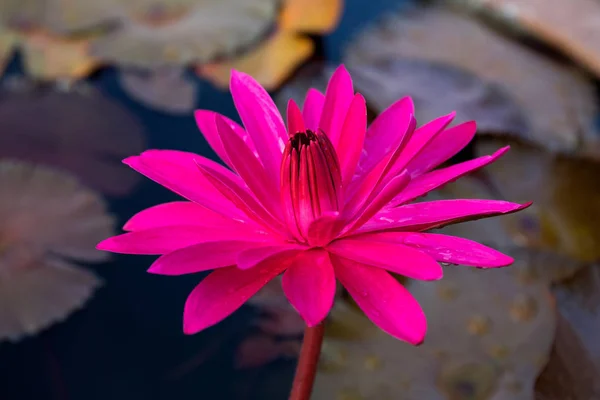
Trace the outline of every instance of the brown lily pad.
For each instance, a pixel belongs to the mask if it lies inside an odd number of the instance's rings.
[[[557,253],[584,263],[600,260],[600,181],[598,177],[600,173],[600,165],[589,161],[556,156],[528,146],[512,143],[511,150],[495,163],[485,168],[486,179],[504,198],[513,201],[533,201],[534,204],[527,213],[516,214],[510,218],[512,223],[509,227],[511,234],[524,246],[544,251]],[[506,142],[485,140],[477,142],[476,151],[480,154],[487,154],[494,149],[506,144]]]
[[[124,66],[147,68],[152,69],[165,66],[180,66],[194,62],[212,61],[219,57],[235,54],[245,47],[258,41],[276,21],[279,1],[275,0],[254,0],[242,2],[235,0],[179,0],[175,1],[137,0],[111,0],[100,3],[92,0],[48,0],[47,18],[49,26],[55,30],[64,33],[71,33],[115,25],[116,29],[94,41],[92,53],[104,61]]]
[[[568,3],[558,0],[552,1],[542,0],[453,0],[476,10],[491,14],[511,25],[515,25],[558,49],[594,72],[596,75],[600,76],[600,43],[598,39],[600,35],[600,3],[595,0],[574,0]]]
[[[517,280],[509,268],[490,270],[480,270],[459,266],[445,267],[445,278],[436,282],[411,282],[409,289],[421,304],[428,318],[428,334],[423,345],[414,347],[393,338],[378,330],[357,310],[338,301],[326,333],[325,344],[315,388],[312,399],[408,400],[517,399],[532,399],[534,381],[545,364],[554,337],[555,317],[553,303],[546,285],[538,283],[524,285]],[[331,338],[328,333],[339,323],[365,331],[361,338]]]
[[[26,31],[43,26],[45,17],[45,9],[47,0],[21,0],[17,1],[13,0],[0,0],[0,24],[15,31]]]
[[[556,249],[534,244],[540,242],[539,221],[540,206],[535,201],[532,206],[516,214],[474,221],[448,226],[440,230],[441,233],[468,238],[485,244],[511,255],[515,259],[514,270],[522,282],[544,282],[549,284],[561,281],[569,278],[586,265],[583,261],[575,259],[568,253],[557,253]],[[499,193],[490,182],[485,171],[477,177],[464,177],[429,195],[426,200],[458,198],[479,198],[486,199],[503,198],[510,201],[523,201],[516,197],[512,197],[512,193]],[[496,146],[489,146],[488,151],[493,150]]]
[[[129,95],[147,107],[163,112],[173,114],[186,114],[192,112],[194,109],[197,93],[197,85],[193,80],[185,76],[185,68],[166,68],[149,71],[130,70],[122,69],[119,74],[121,86]]]
[[[344,0],[285,0],[279,18],[279,23],[280,29],[287,32],[320,33],[329,33],[337,26],[342,13]]]
[[[314,50],[314,42],[305,34],[321,34],[331,32],[336,26],[343,11],[343,0],[283,0],[281,4],[281,8],[274,31],[265,38],[262,42],[231,58],[196,66],[197,73],[222,88],[227,88],[231,69],[242,71],[252,76],[268,90],[275,90],[291,75],[294,70],[310,57]]]
[[[597,265],[583,270],[567,283],[556,288],[558,307],[560,313],[555,341],[548,365],[540,376],[536,385],[537,400],[586,400],[600,397],[600,349],[597,338],[597,333],[600,329],[600,271]]]
[[[196,69],[197,73],[223,88],[228,86],[232,68],[233,69],[250,74],[268,90],[274,90],[306,59],[312,54],[314,47],[312,40],[294,33],[278,31],[252,50],[233,59],[205,65],[199,65]]]
[[[91,272],[77,266],[77,262],[104,262],[110,255],[95,249],[96,244],[101,240],[114,234],[115,219],[107,213],[106,205],[99,195],[83,186],[69,174],[52,169],[3,159],[0,163],[0,219],[2,223],[0,227],[0,341],[7,340],[14,341],[36,333],[65,318],[74,311],[82,307],[101,284],[101,280]]]
[[[25,68],[29,77],[42,81],[57,80],[82,79],[86,77],[99,67],[98,60],[92,57],[89,52],[91,38],[64,38],[42,31],[21,34],[20,41],[20,49],[23,54]]]
[[[345,62],[349,68],[374,67],[379,62],[400,57],[450,65],[472,73],[504,89],[528,118],[529,128],[526,132],[507,132],[555,152],[578,153],[591,157],[600,157],[599,137],[594,122],[597,111],[594,89],[589,80],[571,68],[536,53],[522,45],[506,38],[474,18],[438,7],[420,8],[389,16],[378,25],[366,30],[347,50]],[[382,90],[380,104],[389,104],[397,98],[383,98],[386,93]],[[380,85],[393,85],[394,80],[387,76]]]
[[[96,33],[74,37],[62,36],[48,30],[46,26],[46,0],[27,0],[23,1],[5,0],[0,0],[0,74],[5,61],[12,55],[12,51],[18,48],[23,54],[24,67],[30,77],[37,80],[47,80],[80,79],[86,77],[99,66],[98,61],[91,56],[89,50],[91,40],[95,37]]]
[[[417,120],[422,123],[427,122],[455,110],[457,117],[452,124],[457,124],[471,120],[476,120],[479,132],[525,134],[529,129],[529,122],[524,113],[503,87],[489,82],[465,70],[449,65],[428,61],[396,57],[387,59],[381,59],[369,64],[349,65],[352,69],[355,86],[365,97],[374,110],[382,111],[398,99],[409,95],[414,101]]]
[[[52,166],[71,172],[80,178],[82,182],[105,193],[113,195],[125,195],[131,191],[140,178],[137,174],[121,163],[125,157],[141,152],[146,145],[141,125],[133,115],[95,90],[84,86],[78,86],[69,91],[61,91],[49,86],[32,85],[22,81],[17,85],[0,87],[0,157],[25,160],[39,164]]]
[[[319,34],[329,32],[337,25],[343,8],[341,0],[253,0],[241,2],[234,0],[109,0],[102,2],[90,0],[0,0],[0,72],[16,45],[24,52],[26,67],[32,77],[43,80],[62,79],[79,79],[101,65],[112,64],[128,69],[143,69],[151,71],[165,68],[193,66],[198,74],[223,88],[227,87],[231,68],[242,71],[255,77],[264,87],[275,90],[304,61],[314,52],[314,42],[305,34]],[[145,78],[128,77],[128,89],[147,105],[153,103],[161,109],[166,109],[157,103],[148,92],[142,95],[138,83]],[[192,101],[190,85],[177,81],[185,95],[170,105],[180,110]],[[160,85],[154,77],[148,86]],[[161,74],[160,81],[166,80]]]

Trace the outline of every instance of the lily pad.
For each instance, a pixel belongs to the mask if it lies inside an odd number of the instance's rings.
[[[583,270],[567,283],[555,288],[560,315],[559,316],[556,338],[548,365],[540,376],[536,386],[539,400],[562,400],[566,399],[581,400],[594,399],[600,397],[600,349],[597,338],[597,333],[600,329],[600,268],[596,265]]]
[[[91,38],[63,38],[43,31],[21,34],[20,41],[20,49],[23,53],[24,65],[29,77],[41,81],[64,80],[77,80],[85,78],[100,66],[99,61],[90,55],[89,51]]]
[[[512,216],[511,233],[522,245],[544,251],[553,252],[586,263],[600,260],[600,183],[598,179],[600,172],[600,165],[589,161],[556,156],[528,146],[511,143],[511,150],[498,161],[485,168],[485,173],[490,184],[506,199],[513,201],[533,201],[534,203],[529,212]],[[479,154],[486,154],[500,146],[504,146],[508,142],[483,140],[477,143],[475,151]]]
[[[24,31],[38,28],[44,24],[46,7],[47,0],[0,0],[0,25],[16,30]]]
[[[123,89],[132,97],[147,107],[163,112],[173,114],[186,114],[192,112],[195,105],[197,93],[197,85],[193,80],[185,76],[185,69],[177,67],[175,68],[165,68],[152,71],[143,71],[122,69],[119,73],[120,82]]]
[[[540,205],[535,202],[532,206],[520,213],[489,219],[485,219],[453,225],[442,228],[440,232],[451,235],[463,237],[483,243],[511,255],[515,260],[515,272],[523,282],[543,282],[550,284],[570,278],[579,270],[588,264],[583,261],[575,259],[568,253],[558,253],[556,249],[549,246],[536,245],[540,240],[540,226],[539,221]],[[431,194],[427,199],[474,198],[482,198],[486,199],[501,198],[511,201],[520,201],[518,196],[511,192],[506,193],[495,191],[485,171],[477,177],[464,177]],[[514,149],[513,147],[504,157],[508,156]],[[490,151],[494,146],[489,146]]]
[[[418,8],[388,17],[378,24],[364,31],[347,49],[345,63],[351,69],[369,68],[374,69],[382,62],[400,57],[450,65],[472,73],[488,82],[499,86],[510,96],[527,117],[529,130],[506,132],[555,152],[571,153],[600,158],[599,136],[594,123],[597,112],[594,89],[590,80],[570,67],[543,56],[501,35],[474,18],[436,6],[427,8]],[[388,91],[380,91],[378,102],[381,106],[387,105],[397,98],[397,93],[387,98]],[[394,75],[382,74],[380,86],[394,86]]]
[[[204,77],[221,87],[227,87],[232,69],[250,74],[268,90],[274,90],[306,59],[312,54],[314,47],[312,40],[294,33],[279,31],[272,35],[251,51],[230,60],[224,60],[220,62],[197,66],[196,70],[199,75]]]
[[[14,50],[19,49],[23,55],[24,67],[30,77],[37,80],[76,80],[86,77],[94,70],[99,67],[98,61],[89,54],[90,41],[98,34],[94,33],[72,37],[61,36],[48,30],[46,26],[46,0],[28,0],[24,1],[0,0],[0,73]]]
[[[122,164],[121,160],[128,156],[141,152],[146,145],[142,126],[132,114],[90,87],[79,85],[68,91],[62,91],[47,85],[39,85],[17,80],[15,85],[6,85],[0,89],[0,157],[25,160],[38,164],[53,166],[73,173],[85,184],[110,195],[124,195],[129,193],[140,179],[137,173]]]
[[[220,87],[227,88],[231,69],[242,71],[254,77],[268,90],[275,90],[314,52],[314,42],[305,34],[322,34],[331,32],[336,26],[341,16],[343,8],[343,0],[282,0],[276,24],[270,35],[266,36],[262,42],[250,47],[236,56],[196,66],[197,73]]]
[[[111,0],[100,3],[92,0],[48,0],[48,25],[56,31],[67,33],[96,29],[112,24],[118,24],[118,28],[94,41],[93,54],[105,61],[125,66],[153,68],[169,65],[183,65],[195,62],[204,62],[213,60],[220,56],[228,56],[259,40],[276,21],[278,0],[256,0],[241,2],[234,0],[184,0],[170,1],[142,0]]]
[[[600,3],[595,0],[574,0],[568,3],[557,0],[493,0],[453,0],[459,4],[462,4],[472,9],[493,15],[498,19],[527,32],[531,35],[553,46],[591,70],[600,77],[600,43],[597,39],[600,35]]]
[[[375,110],[382,111],[399,98],[410,96],[414,101],[417,120],[423,123],[434,119],[451,111],[456,111],[457,118],[453,121],[454,125],[471,120],[476,120],[479,132],[494,133],[526,133],[529,129],[529,122],[524,113],[502,86],[487,82],[483,79],[465,70],[449,65],[423,60],[395,57],[375,61],[370,64],[348,65],[352,69],[355,86],[360,91]]]
[[[107,213],[107,206],[98,194],[84,187],[71,175],[52,169],[20,162],[0,160],[0,219],[2,223],[0,227],[0,341],[6,340],[15,341],[38,332],[64,319],[74,311],[82,307],[101,284],[101,280],[91,272],[79,267],[78,262],[104,262],[110,255],[95,249],[95,245],[102,239],[114,234],[115,218]]]
[[[553,340],[555,324],[555,312],[548,288],[542,283],[523,284],[517,280],[509,268],[490,270],[480,270],[459,266],[445,267],[445,278],[436,282],[411,282],[409,289],[421,304],[428,319],[428,333],[424,344],[416,347],[403,343],[376,329],[359,311],[338,302],[327,327],[321,366],[312,399],[402,400],[419,399],[443,400],[482,399],[533,399],[533,388],[536,377],[545,365]],[[329,337],[328,332],[337,324],[349,324],[366,331],[361,339],[341,339]]]

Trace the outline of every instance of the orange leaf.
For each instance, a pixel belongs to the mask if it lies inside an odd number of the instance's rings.
[[[217,85],[224,88],[228,86],[231,68],[250,74],[268,90],[274,89],[282,83],[297,66],[310,56],[315,46],[310,39],[301,37],[287,32],[279,31],[254,50],[235,59],[213,64],[199,65],[196,70],[199,75],[208,79]]]
[[[90,56],[89,51],[89,41],[84,39],[70,39],[55,37],[46,33],[40,32],[36,32],[24,38],[22,46],[25,56],[26,64],[28,72],[34,77],[44,80],[51,80],[61,78],[73,78],[78,79],[86,77],[97,65],[97,61]]]
[[[281,29],[288,31],[304,32],[309,33],[327,33],[334,29],[339,21],[343,8],[343,0],[287,0],[279,18]]]

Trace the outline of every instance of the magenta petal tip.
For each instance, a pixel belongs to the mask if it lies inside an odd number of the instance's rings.
[[[499,260],[498,261],[497,266],[500,267],[506,267],[511,265],[515,262],[514,258],[503,254],[503,257]]]
[[[129,166],[132,166],[132,164],[136,163],[137,159],[138,161],[139,156],[129,156],[122,160],[122,163]]]
[[[476,132],[477,128],[477,124],[476,121],[472,120],[471,121],[467,121],[460,125],[474,132]]]
[[[113,238],[111,237],[106,239],[105,239],[100,242],[96,245],[96,249],[102,251],[109,251],[109,252],[113,250],[113,245],[112,247],[113,242]]]
[[[523,210],[529,207],[533,204],[533,201],[531,201],[521,204],[517,203],[513,203],[514,205],[513,207],[499,214],[500,215],[505,215],[515,213]]]
[[[247,84],[243,81],[256,81],[251,76],[243,72],[233,69],[231,70],[230,81],[230,86],[233,85],[240,83],[245,85]]]
[[[439,118],[439,120],[443,121],[443,125],[447,128],[448,125],[453,121],[456,116],[456,112],[454,111],[452,111],[452,112]]]
[[[399,100],[398,103],[402,104],[407,107],[412,117],[415,118],[415,108],[413,99],[409,96],[406,96]]]
[[[510,150],[510,146],[507,146],[503,147],[498,150],[492,155],[494,158],[498,158],[502,156],[507,153]]]
[[[151,274],[158,275],[163,275],[161,268],[157,268],[156,263],[153,263],[147,270],[146,272]]]
[[[436,273],[433,273],[429,279],[425,279],[423,280],[435,281],[440,280],[442,279],[444,274],[443,269],[441,266],[440,267],[439,271],[436,271]]]
[[[183,331],[185,335],[193,335],[199,332],[200,330],[201,329],[197,329],[191,325],[192,324],[186,322],[184,318],[183,329]]]
[[[414,346],[419,346],[423,344],[425,340],[427,332],[427,323],[425,315],[423,313],[423,325],[417,330],[413,330],[410,335],[403,336],[399,339],[407,341],[410,344]]]
[[[334,74],[344,73],[342,74],[350,75],[346,67],[345,68],[345,64],[341,64],[335,69]]]

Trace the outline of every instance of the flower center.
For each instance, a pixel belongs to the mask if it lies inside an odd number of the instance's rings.
[[[342,194],[340,166],[334,147],[325,133],[309,131],[293,133],[284,150],[281,168],[281,192],[283,207],[285,211],[288,227],[294,236],[301,241],[307,241],[310,224],[323,215],[330,215],[339,211],[342,204]]]

